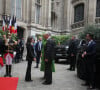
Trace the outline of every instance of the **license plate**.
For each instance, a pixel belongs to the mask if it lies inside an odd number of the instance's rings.
[[[62,56],[62,54],[56,54],[56,56]]]

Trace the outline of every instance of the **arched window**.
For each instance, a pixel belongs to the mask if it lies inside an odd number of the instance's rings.
[[[78,22],[84,20],[84,4],[80,4],[74,7],[74,22]]]
[[[97,4],[96,11],[96,17],[100,17],[100,0],[97,0]]]
[[[51,24],[52,28],[57,28],[57,17],[56,13],[52,11],[51,14]]]

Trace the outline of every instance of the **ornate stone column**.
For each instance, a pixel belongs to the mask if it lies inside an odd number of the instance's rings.
[[[41,14],[40,19],[41,17],[40,22],[40,23],[44,28],[45,24],[45,0],[42,0],[41,3]],[[47,1],[48,0],[46,0],[46,1]]]
[[[25,21],[25,0],[22,0],[22,21]]]
[[[66,3],[67,9],[67,17],[66,30],[69,32],[71,32],[71,22],[72,16],[71,18],[72,13],[72,9],[71,0],[67,0],[67,4]],[[65,0],[65,1],[66,1],[66,0]]]
[[[2,19],[3,9],[4,3],[3,5],[3,0],[0,0],[0,21]]]
[[[32,0],[32,4],[31,15],[31,22],[34,23],[35,23],[35,0]]]
[[[30,23],[31,23],[31,17],[32,5],[32,0],[27,0],[27,22]]]
[[[5,0],[5,5],[6,3],[5,8],[5,14],[10,15],[11,13],[11,0]]]
[[[88,16],[87,14],[88,22],[87,20],[88,24],[90,24],[91,25],[95,23],[96,10],[96,0],[87,0],[88,2],[88,10],[87,8]]]
[[[51,29],[51,0],[48,0],[48,11],[47,9],[48,15],[48,28]]]
[[[27,1],[28,1],[30,0],[25,0],[25,14],[24,19],[26,23],[27,21]]]

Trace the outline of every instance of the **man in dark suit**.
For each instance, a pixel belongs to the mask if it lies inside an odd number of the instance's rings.
[[[48,32],[49,33],[46,33],[44,37],[45,37],[46,41],[47,40],[45,48],[44,46],[44,51],[45,65],[45,76],[46,74],[45,78],[46,80],[42,83],[45,85],[53,84],[52,83],[52,70],[51,66],[52,64],[52,60],[54,60],[55,50],[55,44],[54,40],[53,40],[49,37],[52,35]]]
[[[3,56],[5,47],[4,42],[4,41],[1,37],[0,40],[0,56]]]
[[[24,38],[21,39],[19,45],[20,43],[20,50],[21,48],[20,53],[21,54],[20,57],[22,60],[23,62],[23,57],[24,45],[25,41],[24,43]]]
[[[86,35],[86,38],[88,41],[87,49],[86,50],[82,55],[83,58],[87,58],[85,59],[86,61],[85,60],[86,68],[86,77],[87,75],[86,79],[86,83],[82,85],[85,85],[83,86],[89,85],[89,89],[94,89],[95,88],[94,77],[94,70],[95,62],[96,48],[96,44],[93,40],[93,35],[89,33],[89,34]]]
[[[38,68],[40,61],[41,54],[42,46],[42,39],[43,38],[39,37],[39,41],[37,42],[35,46],[36,58],[36,67],[34,68]]]
[[[75,71],[76,58],[77,48],[75,41],[75,36],[72,36],[71,43],[70,41],[68,52],[70,63],[70,68],[69,66],[68,70]]]

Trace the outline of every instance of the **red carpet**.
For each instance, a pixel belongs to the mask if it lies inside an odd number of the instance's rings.
[[[0,77],[0,90],[17,90],[18,78],[12,77],[11,78],[7,77],[6,78],[4,77]]]

